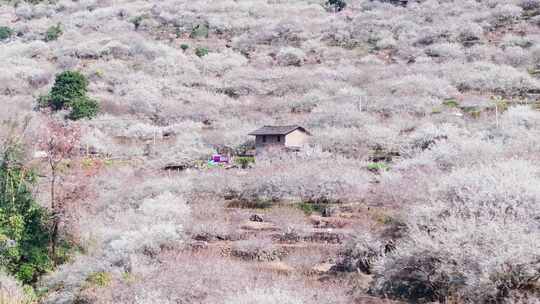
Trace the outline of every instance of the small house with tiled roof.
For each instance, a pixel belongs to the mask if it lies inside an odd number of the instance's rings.
[[[268,147],[280,147],[297,150],[304,146],[308,138],[311,134],[304,128],[298,125],[290,125],[288,126],[264,126],[248,134],[254,136],[255,136],[255,145],[257,153]]]

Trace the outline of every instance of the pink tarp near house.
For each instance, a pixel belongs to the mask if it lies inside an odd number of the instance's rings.
[[[212,161],[216,163],[228,163],[229,161],[229,157],[224,155],[216,154],[212,156]]]

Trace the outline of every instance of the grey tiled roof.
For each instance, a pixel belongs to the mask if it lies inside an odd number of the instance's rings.
[[[310,133],[302,127],[298,125],[290,125],[288,126],[264,126],[254,131],[249,133],[249,135],[285,135],[290,133],[298,129],[308,134]]]

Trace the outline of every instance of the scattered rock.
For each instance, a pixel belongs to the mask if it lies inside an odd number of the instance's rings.
[[[195,251],[197,251],[202,250],[208,248],[208,243],[205,241],[196,241],[192,243],[191,242],[190,247]]]
[[[278,54],[275,55],[277,61],[279,65],[286,66],[301,66],[303,62],[304,62],[306,58],[306,54],[300,49],[291,47],[288,47],[281,49]]]
[[[184,164],[174,164],[170,163],[172,164],[168,164],[163,167],[163,170],[174,171],[182,171],[186,169],[188,167]]]
[[[240,228],[247,230],[260,231],[275,231],[279,230],[274,224],[266,222],[261,222],[250,221],[243,223]]]
[[[344,235],[342,234],[329,231],[321,231],[319,232],[315,232],[312,234],[305,237],[304,236],[304,241],[311,242],[321,242],[331,244],[340,244],[342,243],[344,239]]]
[[[257,214],[254,214],[250,216],[249,220],[253,222],[262,222],[264,221],[262,217],[261,216]]]
[[[274,272],[282,274],[289,274],[294,272],[295,270],[294,268],[280,261],[274,261],[266,263],[265,263],[259,266],[261,270],[265,270]]]
[[[227,200],[233,200],[233,199],[238,197],[238,193],[235,191],[231,189],[229,189],[225,191],[224,195],[224,199]]]
[[[350,219],[339,217],[329,217],[313,216],[313,214],[310,218],[311,223],[317,228],[343,228],[351,224],[352,221]]]
[[[330,217],[335,213],[336,209],[330,206],[325,206],[322,210],[321,214],[322,214],[323,217]]]
[[[316,273],[320,274],[329,272],[332,269],[333,265],[332,263],[326,262],[325,263],[321,263],[314,266],[311,270],[315,273]]]
[[[193,240],[198,241],[209,242],[222,241],[227,240],[231,240],[231,237],[227,235],[215,235],[208,233],[201,233],[193,236]]]
[[[276,234],[273,239],[280,243],[283,243],[292,244],[300,242],[302,239],[302,238],[299,234],[294,232],[289,232],[291,233],[280,234]]]
[[[257,249],[249,248],[244,249],[242,248],[232,248],[231,253],[230,251],[231,256],[237,257],[247,261],[257,261],[262,262],[275,261],[279,261],[283,253],[277,249],[273,248],[255,248]]]

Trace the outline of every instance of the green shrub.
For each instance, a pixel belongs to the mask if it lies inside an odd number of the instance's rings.
[[[190,34],[190,38],[208,38],[209,34],[209,29],[208,25],[203,24],[199,24],[195,26],[194,26]]]
[[[0,26],[0,41],[5,40],[11,37],[13,33],[13,31],[8,27],[4,26]]]
[[[533,76],[537,76],[540,75],[540,69],[532,68],[528,68],[527,70],[529,74]]]
[[[459,108],[465,113],[476,119],[480,117],[482,112],[482,110],[480,107],[472,106],[463,106]]]
[[[145,16],[141,15],[133,17],[129,21],[135,26],[135,30],[138,30],[142,22],[145,18]]]
[[[88,82],[85,76],[79,72],[75,71],[66,71],[57,75],[55,81],[54,85],[51,90],[50,97],[50,105],[53,110],[58,110],[69,107],[71,102],[79,98],[85,97],[87,90]]]
[[[48,28],[45,34],[45,41],[50,41],[57,40],[63,33],[63,31],[59,22],[56,26],[52,26]]]
[[[49,107],[54,111],[65,109],[70,109],[71,111],[68,117],[73,120],[84,118],[93,118],[99,113],[99,106],[98,102],[86,96],[88,83],[86,77],[77,71],[66,71],[57,75],[53,86],[49,95],[41,96],[37,99],[38,107]]]
[[[447,99],[443,101],[443,105],[446,105],[444,106],[455,108],[453,107],[458,107],[459,105],[458,101],[456,99],[450,98],[452,99]]]
[[[493,96],[492,95],[491,100],[493,103],[493,107],[497,107],[498,111],[503,112],[509,109],[509,105],[508,101],[504,98],[500,96]]]
[[[96,101],[85,96],[85,97],[78,98],[71,102],[71,111],[69,115],[69,119],[76,120],[84,118],[89,118],[89,119],[94,117],[98,114],[99,110],[99,105]]]
[[[234,162],[239,165],[242,167],[240,168],[246,169],[250,164],[255,163],[255,158],[253,157],[248,156],[245,156],[241,157],[235,157]]]
[[[41,94],[37,99],[37,107],[40,108],[46,108],[51,106],[51,99],[49,94]]]
[[[327,204],[314,203],[310,202],[302,202],[297,205],[299,209],[303,211],[306,215],[310,215],[316,212],[320,213],[324,213],[328,206]]]
[[[181,44],[180,47],[184,52],[189,48],[189,45],[187,44]]]
[[[227,208],[232,208],[251,209],[264,209],[271,208],[273,204],[272,201],[268,200],[254,199],[256,200],[234,200],[230,201],[227,205]]]
[[[183,28],[179,26],[175,26],[174,29],[175,34],[176,38],[181,38],[184,32]]]
[[[112,281],[112,276],[110,273],[101,271],[99,272],[94,272],[90,274],[89,275],[86,280],[86,281],[94,286],[101,287],[107,287]]]
[[[387,214],[382,213],[378,212],[380,213],[375,213],[373,216],[375,221],[381,224],[386,225],[390,225],[396,222],[396,220],[391,216]]]
[[[124,282],[129,284],[134,283],[135,283],[137,279],[135,275],[134,275],[130,272],[123,272],[122,274],[122,278]]]
[[[202,57],[208,55],[209,51],[207,48],[203,47],[199,47],[195,49],[195,53],[198,57]]]
[[[40,275],[53,268],[53,258],[49,256],[48,248],[49,242],[49,231],[46,224],[48,216],[46,210],[36,203],[32,194],[32,189],[36,182],[36,174],[31,170],[20,164],[20,151],[15,147],[9,147],[0,158],[0,268],[4,268],[24,283],[34,283]]]
[[[304,202],[302,202],[298,204],[297,207],[301,210],[307,215],[311,215],[312,214],[316,211],[313,204],[308,203]]]
[[[367,165],[367,169],[370,171],[378,172],[383,171],[387,171],[389,170],[389,166],[386,164],[382,162],[373,162],[375,163],[370,163]]]

